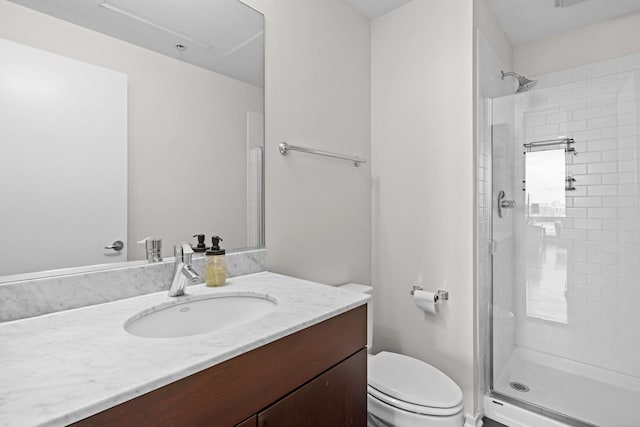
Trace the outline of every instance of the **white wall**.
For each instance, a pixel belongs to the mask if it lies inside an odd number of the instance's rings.
[[[185,240],[190,241],[195,233],[215,233],[224,237],[225,248],[244,247],[246,242],[246,111],[263,112],[263,89],[164,56],[5,1],[0,0],[0,37],[50,51],[127,74],[129,78],[129,223],[129,254],[131,259],[144,259],[144,248],[134,242],[148,235],[160,235],[163,239],[165,256],[172,255],[172,244]]]
[[[274,2],[263,0],[247,0],[246,3],[265,14],[266,40],[266,226],[267,262],[268,270],[331,284],[337,284],[353,281],[368,283],[370,279],[370,163],[355,168],[351,163],[297,152],[284,157],[279,154],[278,145],[281,141],[323,150],[370,158],[370,86],[369,21],[342,0],[281,0]]]
[[[513,46],[504,32],[493,10],[487,0],[477,0],[473,2],[474,6],[474,24],[480,31],[485,38],[494,53],[498,58],[502,66],[506,68],[505,71],[511,71],[513,64]]]
[[[625,16],[590,25],[540,40],[516,46],[514,50],[513,68],[517,73],[529,76],[551,72],[633,53],[640,52],[640,37],[638,37],[638,28],[640,24],[640,13]]]
[[[464,389],[466,413],[474,413],[474,172],[475,168],[473,134],[473,1],[444,2],[437,0],[416,0],[372,22],[372,114],[373,248],[372,267],[375,296],[374,351],[387,350],[398,351],[429,362],[453,378]],[[439,316],[427,316],[414,305],[409,293],[414,283],[422,283],[427,290],[448,289],[451,299],[444,304]]]

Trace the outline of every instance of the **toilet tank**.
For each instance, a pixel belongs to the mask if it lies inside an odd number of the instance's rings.
[[[370,354],[372,350],[372,343],[373,333],[372,329],[373,325],[373,298],[367,304],[367,349]],[[361,284],[353,283],[350,283],[337,286],[341,289],[353,292],[361,293],[373,296],[373,288],[370,286]]]

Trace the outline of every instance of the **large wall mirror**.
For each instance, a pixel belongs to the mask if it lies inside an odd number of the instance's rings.
[[[173,245],[185,241],[194,243],[193,234],[220,235],[226,250],[264,246],[263,195],[264,143],[264,20],[261,14],[237,0],[182,2],[145,0],[0,0],[0,198],[3,207],[0,213],[0,282],[34,276],[54,275],[62,269],[145,260],[145,246],[136,242],[152,235],[163,239],[163,257],[172,256]],[[121,240],[123,249],[105,248]]]

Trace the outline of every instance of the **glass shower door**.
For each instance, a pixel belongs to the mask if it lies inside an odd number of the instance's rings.
[[[640,397],[640,162],[640,61],[616,59],[540,76],[538,85],[532,91],[492,99],[492,174],[491,181],[492,227],[491,389],[497,395],[517,404],[555,418],[599,426],[640,426],[640,419],[634,412]]]

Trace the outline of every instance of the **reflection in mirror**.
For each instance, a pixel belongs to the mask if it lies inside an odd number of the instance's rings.
[[[566,215],[565,187],[566,183],[566,169],[565,148],[538,151],[529,151],[525,153],[525,174],[527,222],[526,227],[526,308],[527,316],[556,322],[567,323],[567,304],[566,297],[567,275],[567,249],[562,243],[562,220]]]
[[[149,235],[163,238],[163,257],[171,256],[174,243],[193,242],[193,234],[221,235],[226,249],[264,246],[262,165],[264,161],[263,16],[237,0],[180,4],[142,0],[14,0],[0,0],[0,139],[4,155],[0,159],[3,246],[0,282],[18,278],[15,274],[145,259],[144,245],[135,244]]]

